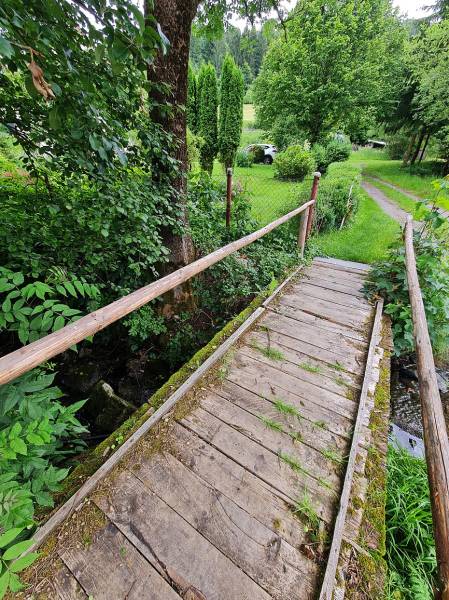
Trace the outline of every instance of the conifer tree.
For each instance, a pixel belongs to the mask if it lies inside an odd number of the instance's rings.
[[[198,78],[199,116],[199,122],[198,133],[202,139],[202,145],[200,151],[200,163],[202,168],[212,174],[213,163],[218,151],[217,136],[218,138],[217,123],[218,93],[216,71],[212,64],[202,64]]]
[[[221,76],[219,128],[218,144],[220,156],[220,159],[226,168],[234,166],[235,157],[240,141],[242,130],[244,85],[243,76],[240,70],[235,63],[231,55],[227,55],[224,60]]]
[[[189,63],[188,74],[188,90],[186,110],[187,125],[195,135],[198,131],[198,100],[197,79],[194,70]]]

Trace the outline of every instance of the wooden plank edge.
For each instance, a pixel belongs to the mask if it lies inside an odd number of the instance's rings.
[[[232,346],[262,315],[267,309],[262,306],[255,310],[241,326],[179,387],[124,443],[110,458],[106,460],[92,476],[82,485],[80,489],[53,514],[43,526],[38,529],[33,537],[34,543],[23,555],[36,551],[39,547],[57,527],[61,525],[63,521],[70,517],[83,501],[95,488],[98,484],[122,459],[148,431],[160,421],[177,403],[182,397],[194,387],[198,382],[224,355]]]
[[[303,269],[303,265],[301,265],[275,289],[273,293],[265,299],[261,306],[266,308],[279,294]]]
[[[363,423],[365,419],[365,410],[368,393],[370,385],[376,348],[380,342],[381,334],[382,315],[384,302],[381,298],[377,303],[375,317],[373,325],[367,359],[363,384],[360,396],[359,407],[349,456],[345,476],[338,513],[335,523],[332,542],[329,553],[328,560],[319,597],[319,600],[332,600],[334,585],[346,519],[357,455],[359,448]]]
[[[349,269],[353,269],[360,272],[364,273],[368,272],[371,268],[369,264],[352,261],[347,261],[339,259],[333,258],[317,257],[313,260],[316,262],[324,263],[324,264],[343,268],[344,270]]]

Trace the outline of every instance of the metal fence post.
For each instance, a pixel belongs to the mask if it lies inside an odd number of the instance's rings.
[[[226,205],[226,227],[228,228],[230,227],[231,215],[232,190],[232,168],[227,168],[226,175],[227,173],[227,182]]]
[[[316,201],[318,190],[319,182],[322,174],[318,171],[314,173],[314,177],[312,187],[310,199]],[[312,227],[315,209],[314,203],[310,208],[308,216],[307,229],[306,240],[310,235]]]

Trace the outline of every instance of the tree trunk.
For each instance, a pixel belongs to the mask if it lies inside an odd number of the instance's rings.
[[[403,157],[403,165],[407,167],[410,157],[410,156],[414,147],[415,142],[417,134],[413,133],[410,138],[409,144]]]
[[[431,136],[430,132],[429,134],[427,134],[423,149],[422,150],[419,157],[419,164],[421,163],[425,155],[426,150]]]
[[[181,203],[181,224],[187,229],[188,219],[186,202],[187,192],[187,176],[188,166],[186,132],[186,116],[184,108],[187,103],[188,68],[191,27],[200,0],[155,0],[153,9],[150,2],[145,1],[145,13],[153,15],[170,42],[168,52],[164,55],[160,52],[154,64],[148,68],[148,79],[155,82],[168,84],[167,91],[154,93],[153,97],[163,109],[168,104],[173,105],[173,113],[169,117],[165,111],[155,109],[151,116],[153,120],[160,123],[166,131],[172,133],[175,141],[174,157],[179,161],[180,175],[173,181],[174,193],[173,203]],[[171,272],[191,262],[194,258],[194,248],[189,234],[179,235],[168,229],[163,232],[164,243],[170,251],[168,267],[165,272]],[[167,302],[164,311],[167,315],[173,313],[171,304],[188,306],[192,304],[191,285],[184,284],[171,295],[171,302]]]
[[[426,133],[424,128],[421,129],[421,130],[416,148],[412,158],[410,162],[410,165],[414,165],[419,155],[423,140],[424,140],[425,134]]]

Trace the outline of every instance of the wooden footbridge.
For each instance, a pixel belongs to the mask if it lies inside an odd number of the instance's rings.
[[[299,268],[152,414],[150,410],[139,427],[35,534],[35,548],[43,547],[43,556],[26,576],[31,588],[23,597],[71,600],[266,600],[344,599],[346,586],[353,576],[353,555],[365,551],[358,543],[368,482],[366,467],[372,447],[381,456],[386,453],[387,415],[374,406],[381,364],[385,366],[382,303],[368,304],[361,289],[369,269],[366,265],[316,257],[310,266]],[[20,350],[0,359],[0,383],[7,381],[55,355],[272,230],[294,216],[302,214],[298,240],[302,251],[313,216],[316,188],[311,201],[268,226]],[[377,548],[375,532],[364,530],[370,548]],[[379,420],[374,435],[370,424],[374,412]]]

